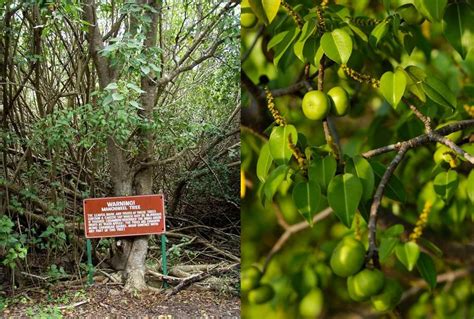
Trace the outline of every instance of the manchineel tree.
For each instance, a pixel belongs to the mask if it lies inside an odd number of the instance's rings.
[[[387,317],[416,318],[469,318],[474,315],[473,260],[472,240],[474,213],[474,16],[472,2],[463,0],[307,1],[247,0],[241,3],[242,44],[241,52],[244,105],[242,119],[242,259],[242,314],[244,318]]]
[[[92,197],[135,195],[165,192],[169,215],[179,211],[184,194],[197,192],[187,191],[189,185],[199,180],[200,196],[210,203],[220,202],[221,208],[238,210],[238,125],[240,108],[238,42],[238,3],[234,1],[156,1],[149,0],[125,1],[26,1],[0,0],[0,68],[2,111],[0,202],[0,261],[2,265],[1,277],[14,288],[22,279],[21,272],[27,272],[32,261],[47,255],[47,260],[68,260],[70,270],[84,277],[84,240],[82,224],[82,199]],[[145,268],[149,236],[123,239],[109,260],[116,269],[125,271],[125,288],[133,291],[146,289]],[[225,217],[238,226],[238,213]],[[213,207],[214,219],[219,218],[220,209]],[[209,177],[214,187],[202,187]]]

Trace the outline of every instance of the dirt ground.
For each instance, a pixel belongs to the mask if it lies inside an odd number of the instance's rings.
[[[121,286],[106,284],[97,284],[93,287],[83,288],[52,287],[48,290],[42,289],[31,289],[17,293],[14,297],[8,298],[0,314],[0,318],[98,318],[102,319],[109,318],[158,318],[163,319],[186,318],[240,318],[240,299],[236,296],[224,296],[212,291],[199,289],[190,287],[170,297],[166,297],[163,293],[153,292],[147,292],[136,295],[123,292]]]

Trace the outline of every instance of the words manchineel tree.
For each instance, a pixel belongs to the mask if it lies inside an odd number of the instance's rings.
[[[404,1],[311,1],[249,0],[242,2],[242,84],[246,93],[242,132],[242,203],[243,315],[247,317],[257,317],[266,314],[314,317],[327,315],[377,317],[383,312],[389,316],[413,318],[467,318],[474,314],[471,283],[474,186],[474,92],[473,7],[469,1],[426,0]]]

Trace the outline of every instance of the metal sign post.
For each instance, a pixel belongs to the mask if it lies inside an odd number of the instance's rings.
[[[161,236],[161,244],[162,262],[162,269],[163,275],[167,276],[168,275],[167,270],[167,260],[166,241],[166,236],[167,235],[163,234]],[[163,286],[164,288],[168,288],[168,285],[166,279],[164,279],[163,282]]]
[[[91,240],[87,238],[86,243],[87,260],[88,262],[87,266],[88,272],[88,281],[87,281],[89,286],[93,285],[93,282],[94,268],[92,264],[92,247]]]

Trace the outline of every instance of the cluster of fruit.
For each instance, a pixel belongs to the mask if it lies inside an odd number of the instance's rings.
[[[271,285],[261,283],[262,272],[255,266],[252,266],[241,272],[241,291],[248,294],[248,301],[254,304],[259,304],[266,303],[274,297],[275,292]]]
[[[341,87],[337,86],[329,90],[327,94],[321,91],[315,90],[307,92],[303,98],[302,105],[303,114],[309,119],[314,120],[324,120],[327,116],[330,113],[336,116],[342,116],[348,114],[350,107],[348,93]]]
[[[362,243],[350,236],[345,236],[334,250],[330,260],[330,266],[335,274],[342,277],[347,277],[347,287],[349,295],[354,301],[361,302],[370,300],[374,309],[381,312],[392,310],[400,301],[403,290],[398,281],[391,278],[386,278],[380,270],[367,268],[363,269],[365,257],[365,249]]]

